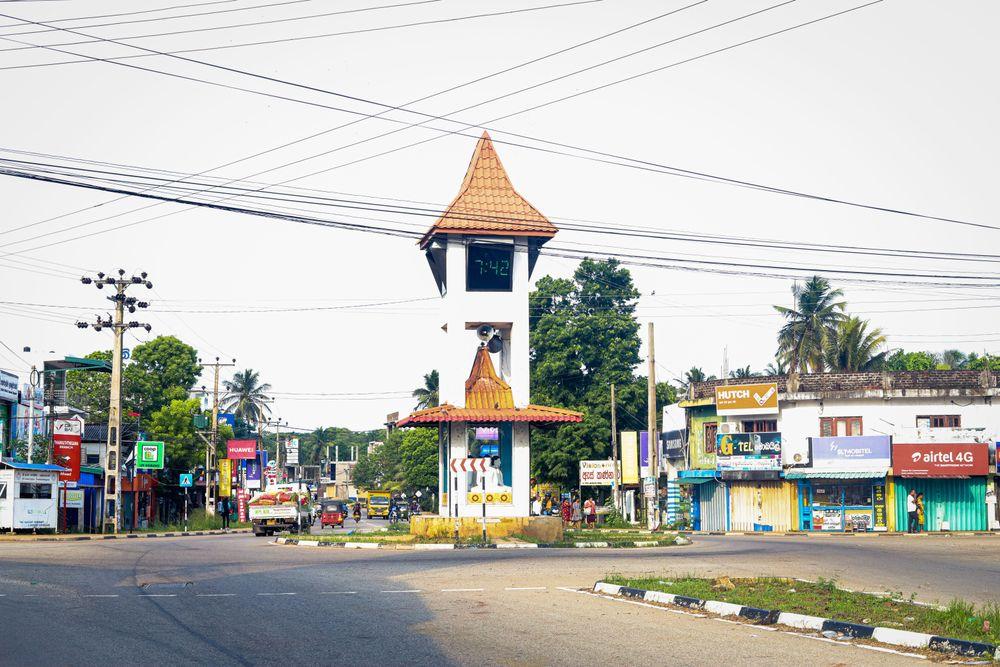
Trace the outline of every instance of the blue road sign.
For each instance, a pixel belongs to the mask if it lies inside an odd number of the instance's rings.
[[[186,488],[193,486],[193,474],[186,473],[179,475],[179,486]]]

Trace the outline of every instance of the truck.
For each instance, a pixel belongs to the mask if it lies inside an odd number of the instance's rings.
[[[369,519],[379,517],[388,519],[389,515],[391,497],[391,493],[387,491],[369,491],[367,495],[367,513]]]
[[[249,518],[252,523],[254,536],[268,536],[280,531],[299,532],[304,529],[308,531],[313,521],[311,496],[307,490],[298,488],[295,484],[276,485],[254,496],[248,504]]]

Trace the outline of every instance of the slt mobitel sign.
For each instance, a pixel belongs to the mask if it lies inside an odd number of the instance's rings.
[[[746,384],[738,385],[721,385],[715,387],[715,399],[716,411],[719,416],[734,415],[776,414],[779,410],[777,382],[767,383]]]

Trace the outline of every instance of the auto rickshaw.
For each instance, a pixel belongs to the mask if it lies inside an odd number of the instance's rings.
[[[339,526],[343,526],[348,513],[348,509],[346,504],[343,500],[326,499],[321,500],[321,508],[320,519],[322,528],[329,526],[335,528]]]

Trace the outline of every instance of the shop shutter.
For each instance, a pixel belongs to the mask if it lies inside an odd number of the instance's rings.
[[[701,520],[700,529],[706,531],[726,531],[726,501],[727,491],[725,485],[712,481],[699,484],[699,507]]]
[[[792,483],[776,482],[730,482],[730,531],[754,531],[754,524],[769,526],[771,530],[783,532],[794,529],[793,513],[795,493],[795,488]]]
[[[906,508],[908,492],[914,490],[925,495],[925,520],[923,531],[937,531],[944,530],[943,524],[947,522],[949,531],[979,531],[987,529],[986,480],[983,476],[964,479],[917,479],[895,478],[896,529],[905,532],[909,523]]]

